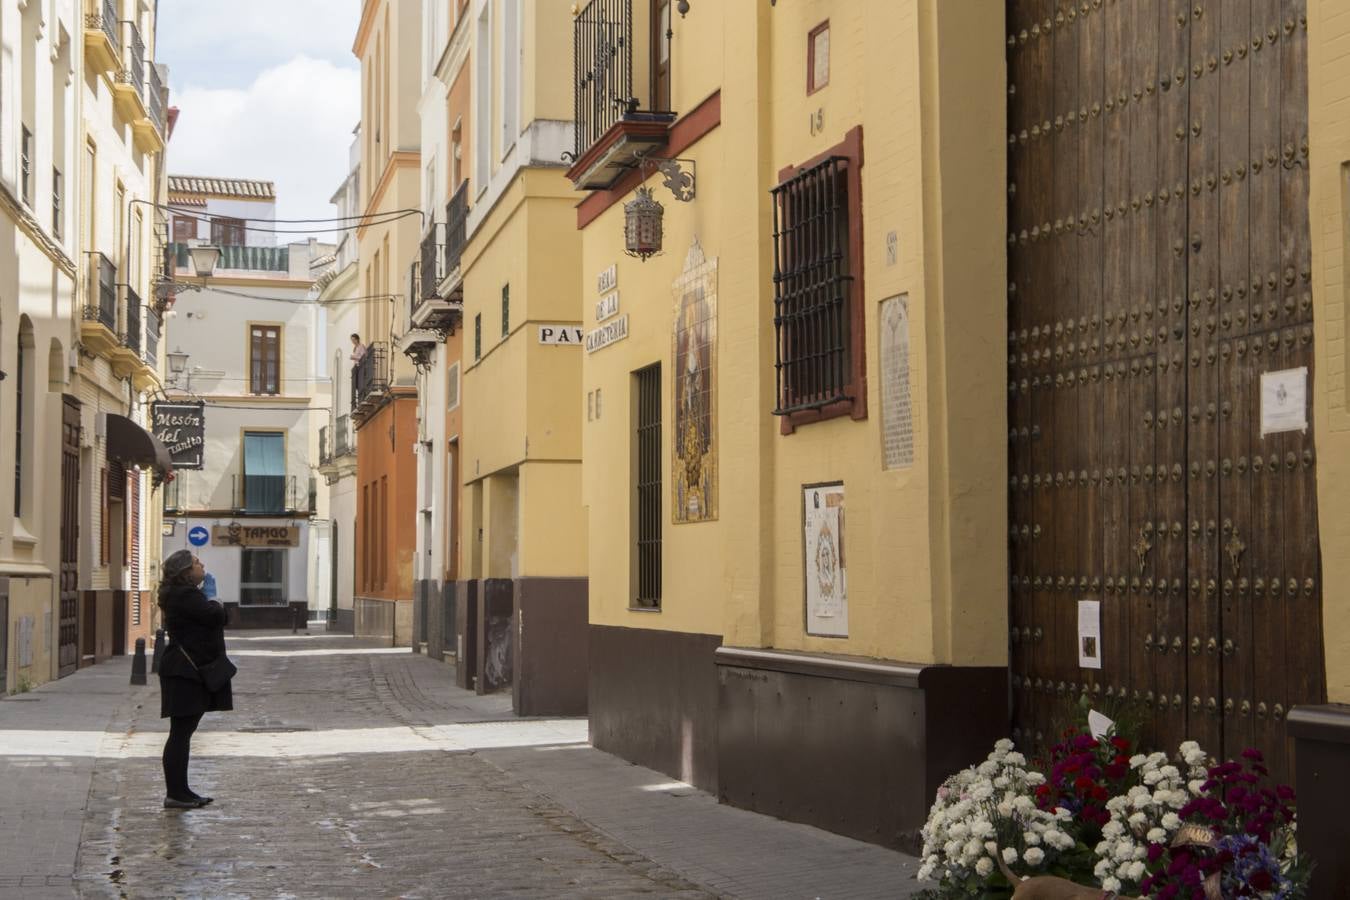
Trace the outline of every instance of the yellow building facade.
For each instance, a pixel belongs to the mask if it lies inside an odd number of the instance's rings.
[[[1282,778],[1317,784],[1337,770],[1347,692],[1345,560],[1345,361],[1346,133],[1339,19],[1294,3],[1276,21],[1203,3],[1161,24],[1128,3],[1100,0],[1044,15],[1036,4],[848,3],[724,5],[590,2],[575,10],[574,122],[585,341],[582,493],[590,541],[590,714],[595,745],[717,791],[721,800],[893,845],[910,843],[943,776],[981,757],[998,735],[1043,749],[1076,698],[1149,706],[1149,737],[1162,748],[1195,736],[1216,754],[1261,746]],[[1243,86],[1276,83],[1267,101]]]
[[[515,711],[520,715],[584,713],[586,706],[587,543],[581,507],[581,350],[575,337],[581,324],[580,272],[572,186],[563,175],[563,154],[570,149],[571,87],[562,73],[571,51],[568,11],[563,5],[512,0],[481,0],[467,4],[472,104],[468,177],[470,202],[460,266],[463,296],[463,429],[458,467],[463,486],[459,521],[463,523],[457,591],[458,627],[465,649],[459,656],[460,683],[483,692],[511,689]]]
[[[894,844],[922,818],[933,779],[1002,732],[1006,681],[1004,315],[998,300],[1005,286],[1002,135],[985,126],[1002,116],[1001,24],[952,5],[818,3],[697,6],[681,19],[659,4],[635,11],[631,31],[657,40],[635,54],[637,108],[674,111],[658,138],[621,123],[579,142],[574,182],[603,186],[606,167],[621,174],[578,206],[587,338],[583,486],[591,545],[591,717],[595,745],[718,791],[723,800]],[[818,244],[841,270],[833,386],[776,358],[781,336],[775,329],[775,290]],[[663,254],[641,261],[625,255],[625,208],[642,176],[664,208]],[[825,232],[792,236],[784,216],[805,213],[829,189],[832,199],[809,215],[835,215]],[[693,179],[693,199],[683,202],[663,183],[666,158]],[[606,161],[647,138],[646,159]],[[654,426],[660,438],[644,447],[641,432]],[[788,773],[809,767],[820,776],[797,780]],[[641,499],[655,478],[654,508]]]

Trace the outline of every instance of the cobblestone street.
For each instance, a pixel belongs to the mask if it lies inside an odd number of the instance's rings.
[[[185,812],[163,811],[159,755],[164,735],[155,676],[146,688],[127,687],[130,659],[117,659],[0,704],[0,897],[746,897],[897,897],[916,890],[912,858],[820,831],[719,805],[708,794],[589,748],[585,720],[522,720],[512,717],[506,695],[479,697],[452,687],[450,668],[427,658],[336,635],[230,637],[231,654],[239,666],[233,714],[209,714],[193,743],[193,789],[218,799],[211,807]]]

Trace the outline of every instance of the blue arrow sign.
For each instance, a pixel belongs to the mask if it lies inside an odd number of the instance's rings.
[[[197,547],[204,546],[209,540],[209,532],[204,526],[194,526],[188,533],[188,540],[192,545]]]

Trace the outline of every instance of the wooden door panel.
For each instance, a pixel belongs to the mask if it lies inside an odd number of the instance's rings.
[[[1165,747],[1191,736],[1221,754],[1254,742],[1268,753],[1277,774],[1288,768],[1282,715],[1294,704],[1324,696],[1313,430],[1261,436],[1260,376],[1269,371],[1313,366],[1308,218],[1306,39],[1305,0],[1204,0],[1181,7],[1156,0],[1090,2],[1060,9],[1045,0],[1012,0],[1009,4],[1009,461],[1014,737],[1033,747],[1056,719],[1055,705],[1080,689],[1146,701],[1152,706],[1152,741]],[[1102,600],[1104,668],[1099,672],[1076,667],[1076,599]]]
[[[58,650],[58,678],[74,672],[79,662],[79,608],[78,604],[79,538],[79,493],[80,472],[79,463],[81,407],[77,399],[68,395],[63,398],[63,426],[60,543]]]

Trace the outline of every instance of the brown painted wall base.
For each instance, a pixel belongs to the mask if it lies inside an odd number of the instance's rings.
[[[486,579],[481,582],[478,604],[476,641],[478,649],[475,689],[479,694],[492,693],[511,686],[513,677],[512,640],[513,584],[511,579]]]
[[[456,686],[466,690],[476,690],[476,684],[478,655],[476,638],[477,634],[478,596],[480,583],[477,579],[455,582],[456,608],[456,617],[454,633],[454,645],[456,652]]]
[[[594,747],[716,793],[718,782],[717,733],[717,672],[713,656],[723,639],[718,635],[593,625],[589,629],[589,695],[590,739]]]
[[[1331,704],[1293,708],[1287,716],[1288,732],[1295,741],[1299,849],[1315,860],[1309,900],[1328,900],[1350,897],[1350,825],[1346,817],[1346,805],[1350,800],[1350,705]]]
[[[579,716],[587,713],[588,615],[588,580],[584,578],[523,577],[514,581],[514,620],[519,626],[512,628],[514,665],[513,682],[513,707],[516,714],[522,716]]]
[[[912,665],[840,656],[725,647],[717,650],[719,799],[729,804],[818,827],[876,844],[913,851],[921,844],[919,833],[937,788],[948,775],[983,758],[1008,728],[1006,669]]]

